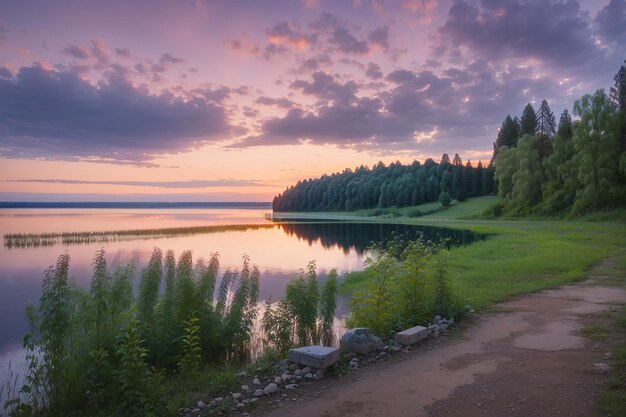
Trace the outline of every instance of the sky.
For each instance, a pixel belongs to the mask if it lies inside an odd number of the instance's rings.
[[[379,162],[409,162],[459,153],[464,161],[488,163],[499,126],[507,114],[519,115],[527,102],[537,106],[545,98],[557,117],[581,96],[612,85],[612,77],[626,58],[626,0],[222,0],[0,0],[0,201],[267,201],[296,181]]]

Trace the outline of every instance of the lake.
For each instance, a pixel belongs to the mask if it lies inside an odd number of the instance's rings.
[[[135,263],[138,274],[147,262],[155,246],[165,251],[171,249],[178,255],[185,250],[193,250],[194,260],[207,257],[213,252],[220,252],[220,271],[240,268],[242,255],[247,254],[261,272],[260,301],[270,297],[275,300],[282,295],[287,280],[300,274],[310,260],[315,260],[322,281],[333,267],[341,274],[363,268],[364,250],[372,243],[389,239],[395,233],[414,237],[421,231],[430,239],[439,235],[467,243],[475,238],[474,233],[456,230],[389,224],[332,222],[274,223],[267,220],[264,215],[272,209],[266,204],[250,205],[206,205],[189,207],[156,205],[139,207],[86,207],[60,206],[56,208],[0,208],[0,232],[4,238],[0,250],[0,336],[0,382],[6,374],[9,362],[19,363],[22,352],[22,338],[28,329],[24,313],[27,303],[38,303],[44,269],[56,262],[58,256],[67,251],[71,257],[70,275],[78,285],[86,287],[90,283],[92,258],[97,249],[104,248],[110,270],[119,264]],[[339,298],[336,321],[340,329],[342,316],[347,313],[346,300]],[[233,228],[222,225],[241,225]]]

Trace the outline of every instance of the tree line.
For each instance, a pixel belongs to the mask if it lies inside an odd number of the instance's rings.
[[[567,108],[561,113],[558,124],[546,100],[542,101],[537,112],[529,102],[525,107],[520,118],[507,115],[499,131],[495,142],[493,160],[499,200],[492,210],[494,215],[524,215],[533,213],[551,215],[578,215],[607,208],[622,207],[626,201],[626,65],[622,65],[614,78],[614,84],[608,96],[602,88],[593,94],[585,95],[574,103],[573,109],[574,121]]]
[[[347,169],[342,172],[301,181],[287,189],[273,199],[273,210],[278,212],[299,211],[349,211],[361,209],[399,207],[410,206],[440,200],[446,206],[453,198],[462,201],[469,197],[481,196],[494,193],[494,167],[491,163],[485,168],[481,161],[474,167],[469,161],[464,165],[460,156],[456,153],[451,161],[449,155],[444,153],[439,164],[429,157],[423,164],[416,160],[411,164],[406,165],[396,162],[386,166],[382,161],[370,168],[361,165],[354,170]]]

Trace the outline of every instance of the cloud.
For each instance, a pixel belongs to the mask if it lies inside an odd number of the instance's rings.
[[[2,156],[21,158],[78,159],[99,158],[121,163],[148,161],[158,155],[181,152],[229,136],[231,129],[226,111],[220,106],[200,96],[194,96],[183,99],[167,91],[154,95],[144,87],[135,86],[119,72],[109,71],[108,77],[94,85],[83,79],[76,72],[48,70],[40,66],[21,67],[14,77],[0,80],[0,146]]]
[[[368,36],[368,40],[373,44],[377,44],[378,45],[385,50],[387,50],[390,48],[389,37],[389,29],[388,25],[383,27],[380,27],[370,32]]]
[[[176,57],[169,53],[163,53],[159,59],[159,64],[163,65],[172,64],[177,64],[183,63],[187,62],[182,58]]]
[[[115,51],[117,55],[123,58],[130,58],[131,54],[129,49],[127,48],[115,48]]]
[[[275,25],[267,31],[267,39],[272,44],[287,44],[295,48],[301,49],[310,48],[316,43],[318,37],[314,34],[307,34],[300,32],[294,31],[290,22],[282,21]]]
[[[598,32],[604,42],[608,44],[622,45],[622,49],[626,43],[626,0],[611,0],[609,4],[597,13],[594,22]]]
[[[537,76],[532,68],[522,69],[506,65],[498,76],[493,65],[484,60],[476,60],[457,68],[451,68],[440,74],[429,71],[396,70],[384,77],[388,83],[381,86],[381,91],[366,97],[359,97],[357,85],[352,81],[343,82],[328,74],[320,72],[312,74],[311,80],[295,80],[290,88],[301,90],[303,94],[312,95],[322,100],[311,108],[292,107],[284,116],[267,118],[261,122],[259,134],[250,136],[230,146],[235,148],[308,143],[320,145],[329,144],[374,152],[387,153],[397,151],[457,152],[463,149],[483,149],[487,152],[499,125],[507,113],[519,114],[525,102],[556,96],[560,87],[558,81],[548,77]],[[552,102],[553,111],[560,113],[559,103]]]
[[[77,59],[85,60],[89,58],[90,56],[89,51],[86,49],[73,44],[71,45],[66,46],[68,47],[63,48],[61,52],[66,55],[70,56]]]
[[[295,103],[290,100],[286,98],[275,98],[264,96],[260,96],[254,101],[258,104],[267,105],[274,105],[281,108],[291,108]]]
[[[462,46],[491,59],[513,58],[521,60],[531,58],[555,65],[562,66],[580,65],[585,62],[591,62],[601,54],[592,39],[592,32],[587,13],[582,11],[576,1],[563,2],[554,0],[509,0],[502,2],[490,0],[482,1],[480,6],[465,0],[454,0],[445,22],[439,29],[436,36],[440,46],[456,48]]]
[[[334,77],[319,70],[311,75],[312,81],[302,80],[296,80],[290,85],[290,89],[299,90],[304,94],[314,96],[320,99],[332,101],[336,103],[345,104],[356,101],[357,84],[353,81],[349,81],[343,84],[335,80]]]
[[[366,72],[366,76],[367,76],[372,79],[375,80],[379,79],[383,77],[383,74],[381,70],[380,71],[380,66],[374,63],[369,63]]]
[[[330,39],[330,42],[337,50],[346,54],[355,54],[360,55],[367,54],[370,49],[366,40],[358,40],[346,27],[341,27],[334,30]]]
[[[176,181],[127,181],[105,180],[86,180],[64,179],[13,179],[5,180],[2,182],[23,183],[65,184],[70,185],[117,185],[124,186],[149,187],[170,189],[187,188],[202,188],[225,187],[237,187],[260,186],[264,185],[262,182],[250,180],[231,179],[206,180],[200,180],[196,179]]]

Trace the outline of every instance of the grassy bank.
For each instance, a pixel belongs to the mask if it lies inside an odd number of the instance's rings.
[[[346,220],[365,220],[458,228],[489,234],[491,239],[452,249],[449,258],[449,265],[452,282],[474,308],[482,309],[509,297],[584,279],[586,270],[608,255],[620,256],[626,252],[626,223],[622,221],[576,221],[542,220],[529,221],[473,220],[467,218],[476,217],[493,201],[493,197],[483,197],[456,204],[445,210],[418,218],[401,217],[387,218],[364,217],[361,213],[312,213],[317,218],[336,218],[340,216]],[[345,295],[365,287],[371,278],[364,271],[348,274],[341,286],[341,290]],[[304,217],[310,213],[289,213],[289,215]],[[414,208],[403,208],[407,212]]]

